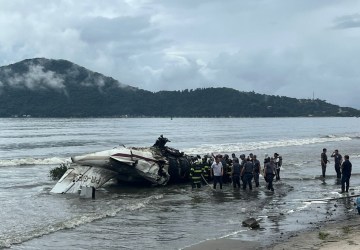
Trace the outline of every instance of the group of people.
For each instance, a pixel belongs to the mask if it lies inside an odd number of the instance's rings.
[[[336,174],[338,179],[341,179],[341,191],[342,193],[350,191],[349,190],[349,186],[352,169],[352,165],[350,161],[349,160],[349,155],[345,155],[343,160],[343,158],[341,154],[340,154],[338,149],[336,149],[331,155],[332,158],[334,158],[334,165]],[[322,177],[325,178],[327,164],[331,162],[327,159],[327,149],[323,147],[323,151],[321,154]]]
[[[246,190],[248,186],[251,191],[253,188],[252,182],[254,182],[256,187],[260,187],[259,178],[261,172],[267,184],[268,190],[274,191],[273,180],[276,179],[276,181],[280,180],[280,172],[282,164],[282,157],[278,153],[274,153],[273,157],[269,157],[266,153],[263,163],[263,169],[256,155],[250,154],[246,158],[245,154],[241,154],[238,159],[233,152],[231,160],[227,154],[223,155],[205,155],[202,159],[199,155],[193,158],[190,174],[193,188],[200,188],[203,182],[204,183],[208,184],[208,182],[213,181],[213,188],[216,189],[218,183],[221,190],[224,183],[232,183],[234,188],[240,188],[242,183],[242,189]],[[345,155],[344,159],[337,148],[331,155],[334,160],[334,166],[337,178],[341,181],[341,192],[344,193],[349,191],[349,186],[352,169],[352,165],[349,159],[349,155]],[[325,178],[327,165],[329,162],[327,155],[327,149],[324,147],[321,157],[322,177]]]
[[[264,166],[262,170],[261,164],[256,155],[251,153],[246,158],[245,154],[241,154],[238,159],[233,152],[231,160],[227,154],[223,155],[205,155],[202,159],[199,155],[193,159],[190,174],[192,182],[192,188],[200,188],[203,183],[207,183],[213,180],[213,188],[216,189],[218,183],[221,190],[224,183],[232,183],[234,188],[240,188],[241,186],[240,182],[242,182],[242,189],[246,190],[247,186],[252,191],[252,183],[254,179],[255,187],[260,187],[259,179],[260,173],[262,173],[267,184],[268,190],[274,191],[273,182],[274,177],[278,180],[280,180],[280,171],[282,163],[282,158],[278,153],[274,153],[274,157],[269,157],[266,153],[264,160]]]

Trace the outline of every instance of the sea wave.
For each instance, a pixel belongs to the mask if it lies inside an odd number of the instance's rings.
[[[188,148],[183,149],[184,153],[192,155],[195,154],[222,153],[242,152],[258,150],[274,148],[279,147],[287,147],[321,143],[330,142],[343,141],[347,141],[352,140],[353,137],[347,136],[343,136],[339,137],[332,135],[324,137],[309,138],[299,139],[293,139],[270,141],[251,142],[239,143],[217,144],[203,144],[196,147]],[[10,159],[0,160],[0,167],[9,166],[34,165],[55,165],[63,163],[67,163],[71,162],[71,158],[54,157],[46,158],[37,158],[27,157],[29,158]],[[352,156],[357,158],[360,156]]]
[[[218,144],[204,144],[197,147],[189,148],[182,150],[188,154],[207,154],[212,152],[219,153],[243,152],[248,151],[259,150],[280,147],[286,147],[297,146],[330,142],[343,141],[347,141],[352,140],[351,137],[345,136],[340,137],[332,136],[326,137],[305,138],[301,139],[292,139],[269,141],[250,142],[240,143]]]
[[[9,248],[15,244],[20,244],[29,240],[53,233],[61,230],[72,229],[85,224],[108,217],[113,217],[117,215],[120,211],[124,211],[128,210],[131,211],[138,210],[144,207],[152,201],[160,199],[164,197],[163,195],[153,195],[139,201],[139,200],[134,203],[129,203],[123,206],[116,206],[112,207],[107,210],[103,210],[96,213],[83,214],[67,220],[55,223],[39,228],[37,228],[28,232],[10,236],[11,237],[5,238],[0,238],[0,248]]]
[[[54,157],[48,158],[35,158],[30,157],[26,158],[12,159],[0,160],[0,167],[8,166],[12,166],[31,165],[55,165],[68,162],[71,162],[71,159],[69,158]]]

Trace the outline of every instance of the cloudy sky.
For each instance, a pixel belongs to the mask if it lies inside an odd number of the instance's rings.
[[[230,87],[243,91],[253,91],[261,93],[301,98],[318,98],[339,105],[360,108],[360,1],[356,0],[164,0],[104,0],[100,1],[88,0],[0,0],[0,67],[29,58],[42,57],[53,59],[66,59],[89,69],[114,78],[123,83],[151,91],[192,89],[202,87]]]

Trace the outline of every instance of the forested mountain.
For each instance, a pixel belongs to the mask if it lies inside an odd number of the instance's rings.
[[[154,93],[129,86],[121,83],[114,79],[89,70],[65,60],[52,60],[40,58],[26,60],[7,66],[0,67],[0,117],[20,117],[24,116],[41,117],[121,117],[125,116],[132,117],[217,117],[286,117],[309,116],[360,116],[360,111],[352,108],[346,108],[333,105],[321,100],[300,99],[260,94],[253,92],[243,92],[228,88],[211,88],[177,91],[162,91]]]

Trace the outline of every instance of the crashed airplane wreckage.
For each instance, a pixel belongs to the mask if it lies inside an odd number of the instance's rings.
[[[163,185],[170,183],[178,183],[188,181],[190,166],[190,156],[188,156],[178,150],[165,146],[169,140],[161,135],[152,147],[118,147],[113,149],[74,157],[71,158],[72,162],[65,173],[50,192],[55,193],[79,193],[83,187],[100,188],[111,179],[115,179],[120,182],[123,182],[154,186]]]

